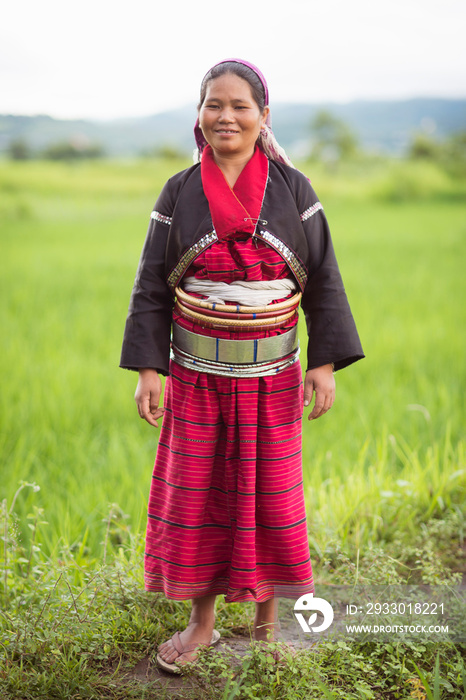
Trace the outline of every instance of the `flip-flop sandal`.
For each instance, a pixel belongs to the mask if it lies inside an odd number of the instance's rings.
[[[180,656],[196,649],[200,647],[206,647],[215,646],[220,640],[220,633],[216,630],[214,630],[209,644],[205,644],[193,643],[183,647],[180,638],[180,632],[175,632],[171,639],[174,647]],[[159,667],[170,673],[180,675],[182,672],[183,665],[166,662],[158,653],[156,659]]]

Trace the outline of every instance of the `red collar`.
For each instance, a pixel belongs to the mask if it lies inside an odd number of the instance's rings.
[[[230,187],[221,170],[215,161],[211,147],[207,145],[203,150],[201,162],[201,173],[203,188],[208,201],[214,227],[219,240],[237,231],[253,234],[261,211],[268,175],[268,160],[264,153],[256,146],[253,155],[241,172],[233,188]]]

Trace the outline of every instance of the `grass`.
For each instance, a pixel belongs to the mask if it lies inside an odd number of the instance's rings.
[[[119,351],[128,301],[150,211],[163,182],[185,163],[143,160],[70,164],[0,163],[2,382],[0,408],[2,471],[1,637],[0,689],[5,698],[162,697],[156,689],[122,682],[121,673],[182,623],[188,607],[143,593],[141,563],[146,502],[157,438],[156,432],[138,418],[133,402],[135,375],[118,369]],[[368,359],[337,375],[337,402],[328,417],[304,425],[303,463],[312,558],[318,582],[454,581],[454,572],[464,572],[464,505],[466,501],[466,473],[464,461],[464,295],[465,185],[437,169],[410,164],[351,164],[333,173],[306,165],[327,212],[345,284]],[[241,662],[239,676],[232,680],[232,661],[215,657],[194,675],[191,697],[258,698],[255,684],[262,682],[261,698],[361,698],[462,698],[464,673],[460,658],[465,646],[445,645],[411,645],[397,639],[391,646],[374,643],[344,647],[323,643],[316,654],[299,656],[274,675],[260,649]],[[250,607],[218,605],[222,630],[247,629]],[[17,491],[20,481],[40,486]],[[226,686],[215,685],[223,672]]]
[[[100,529],[102,548],[97,561],[91,559],[82,547],[73,549],[61,548],[58,555],[48,557],[32,542],[40,540],[41,517],[30,520],[31,534],[27,545],[16,538],[14,508],[11,502],[7,514],[4,503],[0,519],[9,554],[2,561],[2,586],[0,690],[5,698],[155,698],[174,697],[170,692],[164,693],[156,682],[137,684],[125,675],[140,658],[152,654],[158,642],[176,629],[187,614],[188,604],[171,601],[144,592],[140,562],[143,550],[143,536],[130,534],[124,545],[119,542],[119,512],[112,508]],[[421,643],[395,636],[392,642],[331,640],[287,658],[285,664],[275,668],[262,648],[253,646],[250,654],[240,659],[230,655],[211,654],[191,671],[189,688],[180,687],[175,697],[211,700],[241,698],[281,698],[288,700],[311,698],[423,698],[421,691],[440,689],[435,697],[462,698],[466,673],[462,657],[466,646],[447,642],[440,645],[434,641]],[[398,567],[414,555],[423,580],[436,583],[438,574],[445,580],[453,577],[430,556],[434,551],[451,549],[456,539],[459,516],[454,521],[450,516],[438,527],[419,534],[408,546],[402,535],[395,549],[399,555]],[[226,639],[234,629],[248,631],[251,605],[224,605],[219,601],[216,625]],[[379,582],[396,579],[396,572],[387,550],[380,548],[371,561],[367,553],[360,563],[360,575]],[[329,564],[333,569],[331,580],[355,581],[351,560],[341,555],[323,566],[319,578],[330,577]]]

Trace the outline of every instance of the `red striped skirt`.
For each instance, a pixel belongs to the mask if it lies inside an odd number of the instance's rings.
[[[314,590],[308,543],[302,479],[301,444],[301,425],[303,401],[301,371],[299,362],[273,376],[254,378],[232,378],[196,372],[173,363],[165,387],[165,409],[150,492],[145,557],[145,585],[147,590],[163,592],[169,599],[184,599],[223,593],[228,601],[264,601],[274,596],[298,597]]]

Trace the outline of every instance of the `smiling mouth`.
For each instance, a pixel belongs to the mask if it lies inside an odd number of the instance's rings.
[[[215,133],[222,134],[234,134],[239,133],[235,130],[220,129],[215,131],[217,132]]]

